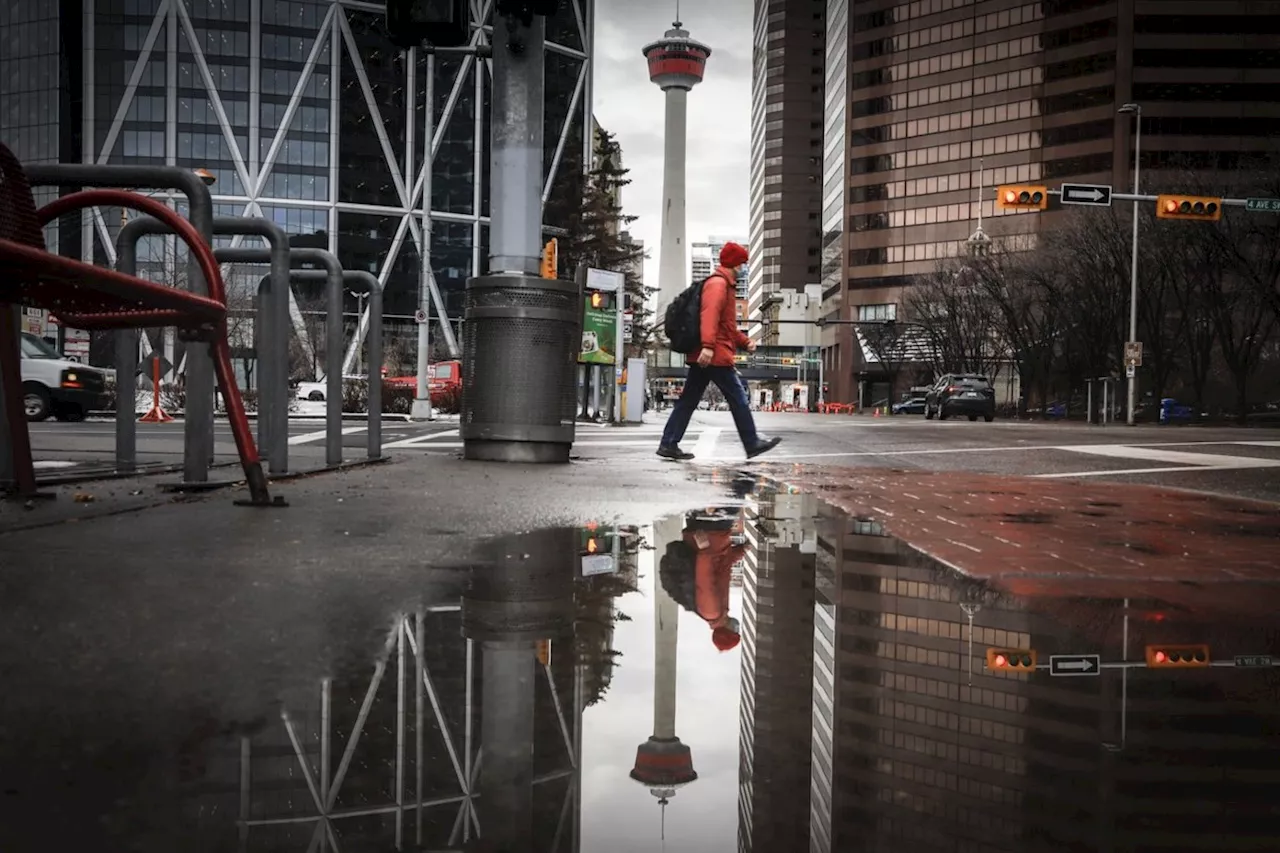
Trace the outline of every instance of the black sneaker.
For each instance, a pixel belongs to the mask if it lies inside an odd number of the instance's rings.
[[[657,451],[657,455],[664,458],[675,460],[688,460],[694,458],[694,454],[682,450],[677,443],[670,445],[660,445]]]
[[[773,449],[780,443],[781,439],[777,437],[765,437],[761,436],[754,445],[746,450],[746,458],[752,459],[765,453]]]

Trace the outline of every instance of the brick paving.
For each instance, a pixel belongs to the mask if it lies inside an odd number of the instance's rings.
[[[1280,505],[1164,488],[1088,481],[1053,480],[951,472],[938,473],[884,469],[840,469],[766,465],[766,475],[813,493],[852,516],[879,521],[890,535],[972,577],[996,581],[1009,590],[1026,594],[1081,594],[1080,582],[1088,578],[1090,587],[1118,589],[1135,580],[1192,583],[1280,581]]]

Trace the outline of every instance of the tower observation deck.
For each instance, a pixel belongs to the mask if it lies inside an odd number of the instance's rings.
[[[642,51],[648,62],[650,79],[664,91],[675,89],[688,91],[703,79],[707,59],[711,53],[711,48],[690,38],[688,31],[683,29],[681,22],[675,21],[672,29],[665,32],[663,38],[645,46]]]

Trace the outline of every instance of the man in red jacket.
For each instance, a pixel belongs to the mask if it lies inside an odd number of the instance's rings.
[[[748,259],[747,249],[730,241],[721,249],[718,267],[704,283],[701,294],[700,319],[701,350],[687,355],[688,373],[682,392],[669,417],[657,454],[665,458],[683,460],[692,459],[694,454],[681,450],[679,444],[707,386],[713,382],[726,398],[747,457],[754,458],[777,446],[781,439],[763,436],[757,433],[744,382],[735,368],[735,354],[738,349],[754,351],[757,346],[738,329],[735,303],[737,271]]]

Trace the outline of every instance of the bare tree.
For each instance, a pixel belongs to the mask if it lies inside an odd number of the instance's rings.
[[[994,381],[1008,356],[997,326],[997,306],[984,282],[985,270],[966,261],[947,260],[940,263],[934,273],[910,291],[907,306],[912,318],[924,332],[929,343],[928,355],[936,372],[954,371],[986,375]]]
[[[310,349],[304,346],[295,333],[290,340],[290,372],[292,376],[302,375],[314,378],[322,374],[327,352],[327,302],[322,295],[305,295],[298,298],[298,306],[302,316],[302,326],[311,345]]]

